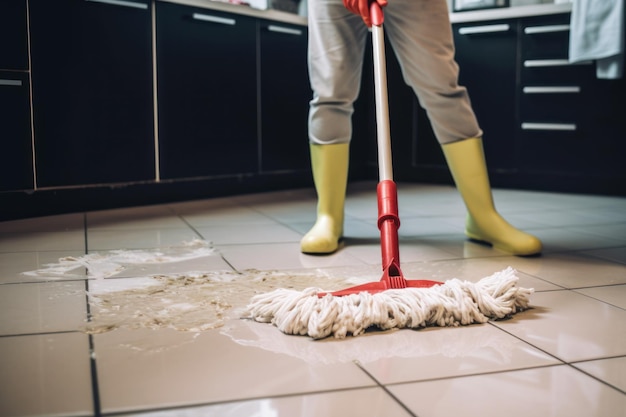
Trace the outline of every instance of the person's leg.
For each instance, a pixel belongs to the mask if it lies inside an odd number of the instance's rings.
[[[313,0],[308,2],[309,38],[309,72],[311,84],[314,94],[310,104],[309,121],[309,135],[312,171],[318,199],[316,223],[301,241],[301,251],[305,253],[326,254],[336,251],[343,233],[345,195],[347,186],[349,155],[349,145],[352,134],[351,118],[353,111],[353,104],[359,94],[364,48],[367,33],[367,29],[359,17],[346,10],[341,0]]]
[[[472,239],[487,242],[500,249],[516,255],[529,255],[541,253],[542,245],[539,239],[515,228],[502,218],[495,208],[487,172],[482,143],[482,132],[476,120],[466,89],[458,84],[458,66],[454,60],[454,47],[446,0],[430,0],[413,2],[390,2],[385,16],[387,32],[399,60],[405,80],[414,90],[421,104],[426,110],[436,136],[441,145],[454,180],[467,208],[466,234]]]

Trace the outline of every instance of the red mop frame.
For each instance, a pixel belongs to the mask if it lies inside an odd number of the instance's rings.
[[[320,297],[329,294],[336,296],[343,296],[363,292],[376,293],[390,289],[415,288],[428,288],[442,283],[437,281],[425,280],[406,280],[400,268],[398,233],[400,222],[398,214],[397,186],[393,180],[387,89],[385,50],[383,28],[384,15],[381,7],[375,0],[369,5],[373,24],[372,29],[376,107],[377,135],[379,171],[380,179],[377,188],[378,214],[378,227],[380,231],[383,275],[380,281],[368,283],[329,293],[318,293]]]

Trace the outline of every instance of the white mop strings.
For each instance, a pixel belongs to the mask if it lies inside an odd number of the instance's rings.
[[[530,296],[535,289],[517,287],[518,278],[514,269],[509,267],[475,283],[454,278],[431,288],[409,288],[390,290],[372,294],[366,292],[340,297],[329,295],[319,298],[317,294],[323,290],[316,288],[308,288],[303,291],[280,289],[253,297],[248,306],[249,317],[258,322],[271,323],[286,334],[307,335],[315,339],[321,339],[332,335],[336,338],[344,338],[348,335],[356,336],[373,326],[384,330],[395,328],[419,328],[429,326],[455,326],[486,322],[490,319],[501,319],[528,308]]]

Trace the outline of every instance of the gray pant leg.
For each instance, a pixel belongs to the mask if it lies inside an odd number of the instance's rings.
[[[427,113],[437,139],[442,144],[483,136],[471,106],[469,97],[465,88],[458,85],[458,66],[454,59],[454,47],[446,0],[390,0],[385,10],[385,19],[384,28],[402,69],[404,80],[414,91]]]
[[[352,131],[351,118],[353,111],[353,103],[359,95],[365,43],[369,32],[360,17],[349,12],[344,6],[341,0],[308,0],[309,37],[308,58],[310,82],[314,94],[310,103],[309,118],[309,139],[311,143],[324,144],[348,143],[351,139]]]

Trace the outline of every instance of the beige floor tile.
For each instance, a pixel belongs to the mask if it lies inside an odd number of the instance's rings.
[[[608,260],[613,262],[617,262],[622,264],[626,264],[626,246],[621,246],[621,247],[602,249],[591,251],[585,252],[585,253],[599,258]]]
[[[616,263],[588,256],[583,253],[565,253],[563,254],[550,254],[537,258],[521,258],[517,261],[518,269],[524,272],[565,288],[576,288],[607,285],[626,284],[626,265]]]
[[[134,410],[141,408],[170,407],[188,404],[238,400],[280,395],[300,394],[349,388],[375,386],[374,382],[352,362],[328,364],[309,363],[292,355],[244,345],[216,331],[207,331],[202,333],[180,332],[166,329],[156,330],[119,330],[96,335],[95,342],[103,412]],[[288,338],[296,350],[316,349],[311,339],[284,335],[273,329],[275,338]]]
[[[626,392],[626,356],[621,357],[584,362],[575,363],[574,366],[595,377],[600,379],[625,392]]]
[[[621,245],[620,239],[587,233],[582,232],[569,227],[561,227],[559,228],[545,228],[528,230],[529,233],[533,233],[543,242],[544,248],[544,253],[549,253],[569,251],[577,251],[610,248]]]
[[[434,379],[465,375],[535,367],[559,363],[556,359],[548,355],[489,324],[478,324],[469,326],[445,328],[430,328],[417,331],[402,330],[378,337],[375,349],[372,341],[373,352],[388,351],[388,357],[378,353],[381,357],[368,361],[364,358],[363,365],[380,383],[387,384]],[[518,320],[524,320],[523,313]]]
[[[46,265],[57,264],[60,258],[69,257],[79,257],[84,255],[84,252],[74,251],[44,251],[38,252],[0,253],[0,284],[11,283],[40,282],[44,281],[84,279],[86,276],[86,271],[84,267],[77,268],[71,271],[51,271]]]
[[[0,314],[0,335],[14,335],[51,332],[76,331],[83,327],[87,318],[85,286],[85,281],[63,281],[58,282],[11,284],[0,285],[0,305],[2,305],[2,314]]]
[[[495,325],[566,362],[588,360],[615,356],[626,355],[626,327],[615,324],[626,322],[626,310],[622,309],[571,291],[548,291],[534,294],[532,298],[532,309],[508,321],[494,322]]]
[[[572,229],[583,233],[595,236],[599,236],[609,238],[619,242],[620,245],[626,245],[626,221],[622,221],[621,223],[617,223],[607,222],[603,224],[599,225],[595,225],[580,227],[576,227]]]
[[[82,213],[76,213],[74,214],[66,214],[23,219],[0,222],[0,234],[5,233],[31,233],[52,232],[75,231],[82,231],[85,223],[85,215]]]
[[[31,232],[17,233],[13,232],[5,233],[0,233],[0,252],[8,253],[38,251],[77,251],[85,253],[86,249],[85,242],[85,234],[83,230],[76,230],[72,231],[52,232]]]
[[[218,245],[248,244],[271,243],[299,242],[302,237],[302,235],[283,225],[275,224],[238,224],[205,226],[197,227],[197,230],[204,239]]]
[[[498,189],[493,190],[496,207],[509,222],[543,239],[546,248],[541,257],[517,257],[468,240],[463,232],[466,209],[460,196],[452,185],[398,184],[401,267],[407,279],[444,280],[458,278],[474,282],[510,266],[516,269],[521,287],[534,288],[529,309],[508,319],[481,325],[413,330],[369,331],[358,337],[314,341],[306,336],[286,336],[274,326],[243,319],[246,301],[256,292],[280,286],[318,286],[329,291],[380,279],[382,274],[375,180],[348,184],[344,247],[328,257],[301,254],[299,240],[315,222],[316,198],[313,188],[308,188],[0,222],[0,415],[65,415],[212,416],[456,416],[626,416],[625,397],[626,301],[626,198]],[[90,359],[95,359],[102,410],[93,410]],[[91,355],[88,335],[74,330],[92,325],[95,353]],[[93,296],[89,310],[92,323],[87,323],[86,285]],[[201,253],[193,251],[202,238]],[[122,254],[132,253],[137,263]],[[187,329],[210,329],[195,333]]]
[[[46,416],[61,415],[65,416],[78,415],[85,416],[94,415],[88,336],[81,333],[62,333],[58,334],[34,335],[14,337],[0,337],[0,416]]]
[[[364,263],[356,258],[350,255],[349,251],[340,250],[331,255],[325,256],[310,255],[301,253],[299,243],[265,243],[267,244],[245,245],[235,245],[218,247],[218,251],[226,260],[231,265],[239,271],[250,269],[259,269],[263,270],[282,269],[319,268],[325,268],[352,265]]]
[[[276,224],[276,221],[259,212],[247,207],[243,207],[225,203],[223,206],[192,210],[181,210],[180,213],[182,218],[194,227],[234,225]]]
[[[86,215],[88,229],[93,230],[97,229],[108,230],[164,229],[173,228],[183,228],[187,227],[184,221],[169,208],[164,205],[137,207],[88,212]]]
[[[580,293],[626,310],[626,285],[616,285],[614,286],[599,287],[582,289],[575,291]]]
[[[121,414],[120,417],[130,416],[147,417],[247,417],[255,416],[264,417],[316,417],[320,416],[329,417],[344,417],[348,416],[371,417],[407,417],[411,416],[405,409],[380,388],[364,388],[334,392],[244,401],[172,410],[130,414]]]
[[[519,278],[518,286],[526,288],[533,288],[536,292],[560,289],[560,287],[544,280],[538,278],[525,272],[525,262],[523,258],[511,256],[499,256],[497,257],[483,257],[467,259],[458,259],[433,262],[413,263],[405,263],[403,267],[404,276],[416,279],[429,279],[439,281],[444,281],[453,278],[474,282],[510,267],[516,270]]]
[[[192,230],[188,228],[183,229],[155,228],[156,229],[121,230],[97,229],[88,231],[89,252],[107,250],[143,249],[167,247],[178,245],[182,242],[191,241],[201,238]]]
[[[399,385],[390,387],[391,392],[410,408],[412,412],[421,417],[450,416],[468,416],[497,417],[501,416],[524,417],[529,415],[563,417],[623,417],[626,409],[626,395],[566,365],[509,372]]]

